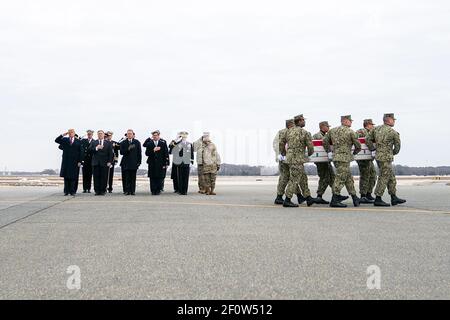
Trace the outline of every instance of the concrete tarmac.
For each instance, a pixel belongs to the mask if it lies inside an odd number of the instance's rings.
[[[219,179],[216,197],[199,195],[194,181],[187,196],[173,194],[168,179],[166,192],[159,196],[151,196],[145,183],[140,185],[136,196],[123,196],[118,185],[114,194],[101,197],[83,194],[73,197],[64,197],[59,187],[0,187],[0,299],[450,299],[450,186],[443,182],[416,181],[399,185],[399,196],[408,199],[407,205],[381,209],[366,204],[359,208],[332,209],[327,206],[318,206],[287,209],[273,205],[276,179]],[[77,266],[81,272],[81,289],[68,289],[67,282],[70,276],[66,271],[69,266]],[[381,289],[369,290],[367,282],[370,275],[366,272],[371,265],[379,268]],[[311,178],[311,190],[315,193],[316,181]]]

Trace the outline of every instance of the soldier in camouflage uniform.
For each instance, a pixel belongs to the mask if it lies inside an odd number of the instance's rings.
[[[374,189],[376,182],[376,172],[373,160],[358,160],[357,163],[359,168],[360,174],[360,179],[359,183],[361,198],[361,203],[367,204],[370,203],[374,203],[374,199],[372,196],[372,192]],[[358,137],[361,138],[366,138],[373,129],[374,128],[374,124],[372,119],[366,119],[363,124],[363,128],[357,131]]]
[[[316,163],[317,171],[319,178],[319,182],[316,201],[317,204],[329,204],[329,202],[323,199],[323,195],[328,187],[332,188],[335,178],[335,174],[332,166],[330,162],[319,162],[321,163]],[[324,121],[319,124],[320,131],[313,136],[313,140],[323,140],[330,128],[328,121]]]
[[[304,170],[303,171],[300,178],[300,183],[299,188],[297,192],[297,195],[298,203],[301,204],[306,201],[306,197],[304,195],[307,189],[309,193],[308,180],[307,176]],[[305,130],[306,123],[306,119],[303,114],[301,114],[296,116],[295,115],[294,120],[295,126],[299,127]]]
[[[377,127],[370,132],[367,140],[367,144],[370,150],[375,151],[376,149],[376,159],[379,169],[379,175],[375,193],[376,197],[374,205],[385,207],[390,205],[382,200],[382,197],[387,187],[389,193],[391,196],[391,204],[395,206],[396,205],[405,203],[407,201],[396,197],[396,178],[394,173],[393,164],[394,156],[400,152],[401,146],[400,136],[398,132],[393,129],[396,120],[394,114],[390,113],[391,114],[385,114],[383,119],[384,123],[383,125]]]
[[[286,127],[278,132],[274,140],[273,145],[274,150],[276,155],[276,160],[279,164],[279,179],[277,187],[277,196],[274,203],[281,206],[284,202],[283,196],[285,193],[286,188],[289,181],[289,167],[286,163],[284,157],[280,152],[280,142],[290,128],[294,127],[294,121],[295,120],[291,119],[286,121]]]
[[[354,206],[357,207],[360,205],[360,199],[357,197],[353,179],[350,168],[350,164],[354,159],[354,155],[361,151],[361,144],[357,138],[357,134],[351,129],[352,121],[353,121],[350,115],[341,117],[341,126],[330,130],[325,137],[323,141],[324,148],[329,153],[331,150],[330,146],[333,145],[334,151],[333,159],[336,169],[336,177],[333,186],[333,197],[330,206],[342,208],[348,206],[341,203],[340,193],[345,184],[345,186],[348,192],[352,197]],[[352,146],[356,147],[352,155]]]
[[[308,162],[308,159],[304,152],[307,150],[308,156],[312,155],[314,151],[314,147],[312,143],[312,138],[309,132],[301,128],[299,124],[300,121],[296,121],[296,126],[288,130],[279,147],[288,145],[287,153],[285,148],[281,154],[286,154],[286,162],[289,166],[290,176],[286,192],[286,198],[283,205],[285,207],[298,207],[297,204],[292,203],[291,199],[294,193],[298,192],[299,185],[302,190],[308,206],[315,204],[315,199],[312,198],[308,185],[307,177],[304,168],[304,163]]]

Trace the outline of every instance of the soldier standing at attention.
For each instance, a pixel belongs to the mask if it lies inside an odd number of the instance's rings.
[[[204,184],[205,188],[205,195],[216,195],[215,190],[217,174],[220,169],[221,163],[221,159],[216,146],[211,140],[209,135],[204,135],[203,140],[205,145],[202,149],[202,153],[201,158],[203,170],[203,175],[202,180]]]
[[[283,196],[285,193],[289,180],[289,167],[286,163],[285,156],[281,155],[280,150],[280,142],[290,128],[294,127],[294,121],[295,120],[291,119],[286,121],[286,127],[278,132],[274,140],[273,145],[274,150],[276,155],[276,160],[279,164],[279,178],[277,188],[277,196],[275,200],[275,205],[283,205],[284,201]]]
[[[332,188],[334,183],[335,178],[335,174],[331,162],[317,162],[316,165],[319,178],[319,182],[316,201],[317,204],[330,204],[329,202],[323,199],[323,195],[328,187]],[[325,136],[328,132],[330,128],[328,121],[324,121],[319,124],[320,131],[313,136],[313,140],[323,140]]]
[[[92,155],[89,149],[90,144],[93,140],[93,136],[94,132],[93,130],[87,130],[87,138],[81,140],[82,153],[83,159],[82,164],[83,186],[83,193],[91,193],[92,181],[93,176],[92,165]]]
[[[197,167],[198,175],[198,186],[199,190],[198,193],[203,194],[207,193],[206,192],[206,188],[204,180],[203,163],[203,157],[202,159],[203,152],[203,148],[206,147],[206,143],[204,142],[204,138],[210,134],[206,132],[204,132],[202,137],[193,143],[194,148],[194,152],[196,152]]]
[[[109,141],[112,144],[114,157],[111,168],[109,169],[108,178],[108,193],[112,193],[113,189],[113,185],[114,177],[115,167],[118,163],[119,156],[120,146],[117,142],[113,140],[113,134],[115,134],[111,131],[108,131],[105,135],[105,140]]]
[[[304,163],[308,162],[308,159],[305,150],[310,157],[314,152],[314,147],[312,143],[312,138],[309,132],[303,129],[298,120],[295,127],[290,128],[283,139],[280,143],[281,154],[286,154],[286,162],[289,167],[289,172],[290,176],[286,192],[286,198],[283,204],[284,207],[298,207],[297,204],[292,203],[291,199],[295,192],[299,192],[299,185],[302,190],[308,206],[312,206],[315,202],[311,195],[308,185],[307,177],[304,168]],[[287,153],[285,148],[286,144],[288,145]]]
[[[358,160],[357,163],[359,168],[360,174],[359,189],[360,187],[361,200],[360,202],[365,204],[374,203],[374,199],[372,195],[376,182],[376,172],[373,160]],[[366,138],[375,126],[372,119],[366,119],[363,124],[363,128],[357,131],[358,137],[361,138]]]
[[[396,155],[400,152],[401,146],[400,136],[398,132],[393,129],[396,120],[393,113],[388,114],[385,114],[383,119],[384,123],[383,125],[377,127],[370,132],[366,142],[371,151],[376,151],[376,159],[379,169],[379,175],[375,193],[376,197],[374,205],[385,207],[390,205],[382,200],[382,197],[387,187],[389,193],[391,196],[391,203],[393,206],[404,203],[407,201],[396,197],[396,179],[392,163],[395,155]]]
[[[352,120],[351,115],[341,116],[341,126],[330,130],[325,137],[323,141],[324,148],[327,152],[331,151],[330,146],[333,145],[334,149],[334,154],[333,159],[336,169],[336,174],[335,181],[333,185],[333,197],[329,207],[345,208],[347,205],[341,203],[342,199],[340,194],[343,187],[345,186],[348,192],[352,196],[354,206],[357,207],[360,205],[360,199],[357,197],[353,179],[350,168],[350,164],[354,159],[354,155],[361,151],[361,144],[357,138],[357,134],[351,128],[353,120]],[[356,147],[352,155],[352,146]]]

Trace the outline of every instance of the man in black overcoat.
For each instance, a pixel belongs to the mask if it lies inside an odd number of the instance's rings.
[[[112,143],[106,140],[105,139],[105,134],[103,130],[99,130],[97,134],[98,134],[98,140],[93,140],[89,148],[93,156],[92,159],[92,164],[94,176],[94,185],[95,195],[105,195],[107,187],[109,169],[112,165],[114,158]]]
[[[141,165],[142,159],[142,149],[141,144],[135,137],[134,131],[130,129],[127,132],[127,138],[120,145],[120,154],[123,156],[120,165],[122,169],[122,182],[124,186],[124,193],[127,195],[135,195],[136,189],[136,181],[137,171]]]
[[[157,129],[156,131],[152,132],[152,138],[148,138],[143,145],[146,149],[147,162],[148,166],[148,176],[150,179],[150,188],[152,195],[160,195],[163,188],[164,179],[166,178],[166,172],[169,165],[170,165],[169,152],[167,144],[164,140],[160,138],[160,133]]]
[[[87,137],[81,140],[82,154],[83,157],[82,162],[83,185],[83,193],[91,193],[92,183],[93,174],[92,167],[92,155],[89,149],[91,143],[94,139],[93,138],[94,130],[87,130]]]
[[[74,129],[70,129],[65,133],[59,136],[54,141],[59,144],[59,148],[63,151],[61,168],[60,173],[60,177],[64,177],[64,196],[70,195],[75,196],[77,189],[78,180],[79,176],[79,172],[82,161],[82,151],[81,144],[80,140],[75,137],[75,133]]]

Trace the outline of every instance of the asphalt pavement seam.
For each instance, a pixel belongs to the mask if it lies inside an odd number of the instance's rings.
[[[44,211],[56,206],[60,204],[70,200],[70,198],[68,198],[61,201],[54,203],[53,204],[32,212],[23,217],[17,219],[0,226],[0,230],[1,230],[11,225],[24,220],[30,217],[43,212]],[[32,202],[39,203],[47,203],[44,201],[40,200],[32,201],[34,200],[19,204],[0,210],[0,211],[8,209],[15,207],[19,207],[21,205],[28,204]],[[50,202],[54,202],[56,201],[52,201]]]

